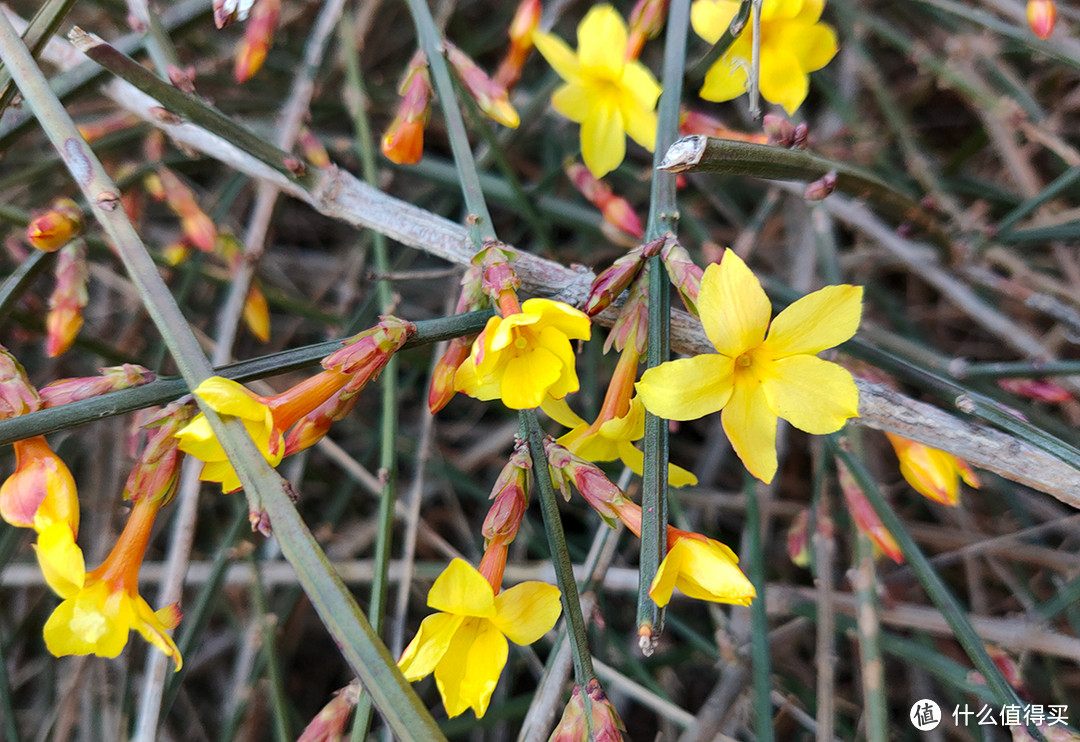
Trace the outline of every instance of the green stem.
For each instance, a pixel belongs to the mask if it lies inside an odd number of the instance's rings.
[[[861,531],[856,531],[855,555],[856,559],[855,580],[857,612],[856,624],[860,651],[860,660],[865,708],[866,736],[869,742],[885,742],[888,738],[888,724],[887,705],[884,693],[883,659],[880,644],[880,628],[876,593],[877,581],[875,572],[873,547],[868,537]]]
[[[539,490],[541,508],[548,541],[566,620],[575,673],[575,682],[580,686],[584,687],[595,678],[579,596],[559,511],[558,499],[553,486],[544,446],[544,435],[534,410],[523,410],[519,413],[520,425],[528,430],[528,442],[533,464],[532,470]]]
[[[667,549],[667,475],[669,454],[667,421],[647,412],[645,422],[641,545],[637,607],[637,620],[640,646],[646,655],[651,653],[662,627],[663,613],[647,593]],[[658,168],[666,152],[678,133],[687,32],[689,26],[690,0],[674,0],[669,11],[665,41],[662,94],[659,102],[657,134],[654,150],[654,169]],[[646,366],[652,368],[668,360],[670,352],[670,283],[661,259],[657,256],[649,260],[649,309]],[[653,175],[650,198],[650,207],[645,239],[649,241],[676,230],[678,219],[675,189],[675,177],[672,173],[656,170]]]
[[[75,0],[47,0],[35,14],[22,37],[24,43],[34,57],[38,56],[45,44],[54,34],[75,3]],[[16,86],[12,84],[10,72],[5,67],[0,67],[0,117],[7,110],[16,92]]]
[[[277,742],[291,742],[295,739],[289,727],[288,715],[289,703],[284,689],[276,637],[277,627],[277,617],[271,614],[263,586],[258,563],[249,556],[247,560],[256,578],[251,581],[251,592],[255,610],[254,619],[261,623],[261,651],[266,664],[267,680],[269,686],[274,732]]]
[[[486,240],[496,240],[493,224],[485,202],[463,118],[456,97],[453,83],[444,54],[442,41],[426,0],[406,0],[416,28],[421,48],[427,57],[434,87],[440,99],[450,142],[469,216],[469,234],[476,248],[480,248]]]
[[[754,586],[757,596],[750,605],[752,628],[751,638],[752,680],[754,691],[754,706],[757,719],[756,738],[759,742],[771,742],[775,739],[772,721],[771,690],[771,663],[768,639],[768,622],[766,606],[766,582],[764,553],[762,541],[763,526],[757,494],[758,484],[756,479],[747,473],[744,477],[744,492],[747,502],[745,533],[747,553],[747,576]]]

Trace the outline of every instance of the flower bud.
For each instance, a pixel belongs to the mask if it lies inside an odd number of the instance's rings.
[[[431,386],[429,390],[428,403],[430,412],[434,414],[444,408],[456,394],[454,383],[457,369],[470,355],[471,347],[476,335],[471,335],[451,339],[446,351],[438,361],[432,374]]]
[[[570,484],[574,486],[605,522],[614,528],[618,521],[620,509],[629,502],[619,487],[612,482],[598,466],[572,453],[549,437],[543,442],[552,476],[553,483],[561,491],[567,500],[570,496]]]
[[[299,133],[297,143],[301,152],[308,162],[316,167],[323,168],[327,167],[331,164],[328,152],[319,138],[306,126],[302,126]]]
[[[179,177],[168,168],[161,167],[144,179],[144,185],[152,197],[160,201],[164,201],[171,211],[180,218],[182,230],[187,241],[192,245],[205,252],[213,252],[217,238],[217,230],[212,220],[199,206],[194,193]]]
[[[354,681],[337,692],[332,700],[318,713],[301,734],[296,742],[341,742],[345,739],[347,722],[362,692],[358,683]]]
[[[630,285],[627,298],[620,309],[620,313],[612,327],[605,342],[604,350],[605,354],[612,347],[621,352],[632,343],[640,355],[646,351],[648,324],[648,279],[649,265],[644,265],[638,276]]]
[[[322,364],[325,369],[354,376],[345,387],[353,394],[359,391],[368,383],[377,377],[391,357],[417,329],[413,323],[388,315],[382,315],[377,325],[345,341],[344,347],[324,358]]]
[[[823,199],[835,191],[837,184],[838,177],[836,171],[831,171],[818,179],[806,185],[804,192],[804,199],[811,201],[818,201]]]
[[[249,289],[243,308],[242,316],[246,326],[259,341],[265,343],[270,340],[270,320],[269,311],[266,299],[260,288],[253,283]]]
[[[35,217],[28,226],[26,233],[27,239],[32,246],[44,252],[54,252],[66,244],[83,230],[82,212],[73,200],[66,198],[61,198],[53,201],[46,212]]]
[[[100,376],[67,378],[53,382],[41,389],[40,394],[42,408],[56,407],[73,402],[96,397],[111,392],[143,385],[154,380],[157,376],[154,372],[136,364],[124,364],[120,366],[100,368]]]
[[[503,468],[494,484],[490,498],[494,500],[484,521],[482,528],[482,533],[485,539],[485,548],[492,539],[499,537],[504,545],[513,541],[520,526],[521,520],[528,507],[528,488],[529,470],[533,467],[526,440],[518,440],[515,449],[508,462]]]
[[[803,508],[796,515],[788,529],[786,541],[788,556],[795,565],[806,569],[811,563],[809,527],[809,508]]]
[[[8,419],[36,411],[42,405],[37,391],[29,382],[22,366],[4,346],[0,345],[0,420]]]
[[[520,122],[519,115],[510,102],[507,90],[495,82],[467,55],[459,48],[446,40],[445,45],[448,60],[469,93],[476,101],[481,110],[491,119],[509,128],[517,128]]]
[[[569,162],[563,168],[576,189],[592,204],[600,210],[606,222],[634,238],[641,239],[644,235],[644,229],[640,220],[627,200],[613,194],[609,186],[594,176],[583,163]]]
[[[66,246],[61,250],[55,271],[57,282],[49,302],[50,309],[46,317],[46,354],[50,357],[57,357],[70,348],[83,324],[82,309],[88,303],[86,254],[85,245],[77,243]]]
[[[670,280],[680,295],[687,309],[695,316],[699,316],[697,304],[704,270],[694,263],[689,254],[674,238],[666,239],[660,254]]]
[[[234,76],[238,83],[243,83],[252,78],[261,67],[272,44],[281,8],[281,0],[256,0],[251,11],[251,16],[245,28],[245,35],[238,48],[235,59]]]
[[[891,433],[885,433],[899,458],[901,475],[914,489],[927,498],[948,506],[956,506],[960,498],[958,477],[973,487],[979,487],[979,482],[977,476],[966,463],[948,453]]]
[[[1028,0],[1026,8],[1026,15],[1030,28],[1038,38],[1045,39],[1049,37],[1055,25],[1057,13],[1055,3],[1051,0]]]
[[[538,27],[542,11],[541,0],[522,0],[516,10],[508,31],[511,42],[510,48],[501,63],[493,79],[496,84],[508,91],[519,81],[525,61],[533,47],[532,34]]]
[[[426,56],[417,51],[406,69],[399,91],[401,98],[396,115],[384,134],[381,144],[381,152],[395,164],[415,164],[420,161],[423,151],[423,142],[424,130],[430,115],[430,104],[432,90]]]
[[[604,692],[598,680],[593,678],[585,688],[589,699],[588,711],[585,707],[580,686],[575,686],[559,723],[547,742],[625,742],[629,740],[625,726]]]
[[[656,37],[662,28],[670,5],[670,0],[638,0],[631,12],[629,18],[628,41],[625,56],[626,61],[636,60],[639,56],[645,42]]]
[[[135,502],[148,498],[160,500],[162,506],[168,505],[175,495],[178,481],[179,467],[183,454],[179,448],[179,440],[175,435],[189,420],[192,411],[190,405],[172,403],[142,425],[150,431],[146,445],[126,481],[122,498]]]
[[[163,262],[170,267],[174,267],[185,261],[190,253],[190,247],[183,242],[174,242],[162,248],[161,255]]]
[[[717,138],[763,144],[768,143],[767,135],[738,131],[727,127],[721,120],[699,111],[682,109],[680,119],[679,131],[682,136],[700,135]]]
[[[1068,390],[1056,382],[1044,379],[1001,378],[997,380],[998,386],[1007,391],[1036,401],[1052,403],[1060,403],[1072,400],[1073,396]]]
[[[511,305],[517,305],[516,292],[522,283],[510,264],[517,259],[517,253],[499,242],[488,240],[483,248],[476,253],[472,259],[472,265],[481,268],[481,286],[484,292],[493,302],[497,304],[504,315],[521,311],[519,306],[513,311],[509,311]],[[512,296],[512,300],[508,306],[503,306]]]
[[[903,563],[904,557],[895,539],[882,522],[848,468],[840,459],[836,460],[839,483],[853,520],[857,528],[869,537],[875,546],[897,563]]]
[[[81,136],[89,143],[100,139],[109,134],[128,130],[139,123],[139,118],[125,110],[96,119],[91,122],[78,125],[78,130]]]

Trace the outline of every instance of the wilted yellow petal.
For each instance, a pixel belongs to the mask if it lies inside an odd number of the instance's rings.
[[[798,355],[776,361],[774,365],[776,375],[763,383],[764,397],[773,413],[783,418],[799,429],[812,434],[826,434],[840,429],[848,418],[858,417],[858,389],[850,372],[838,365],[809,355]]]

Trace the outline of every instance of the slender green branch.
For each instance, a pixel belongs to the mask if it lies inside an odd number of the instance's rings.
[[[647,412],[645,422],[642,506],[643,511],[637,609],[637,618],[640,646],[645,655],[651,653],[662,627],[663,613],[648,595],[649,589],[667,548],[666,538],[667,516],[668,429],[666,421]],[[687,34],[690,14],[690,0],[674,0],[669,11],[665,41],[662,92],[659,104],[657,134],[654,150],[654,172],[651,186],[650,207],[645,239],[651,240],[676,230],[678,219],[674,174],[656,169],[678,133]],[[660,256],[649,260],[649,324],[646,359],[647,367],[652,368],[668,360],[670,353],[670,284]]]
[[[712,172],[733,175],[745,175],[772,180],[791,180],[814,181],[830,173],[837,174],[836,190],[868,201],[879,211],[898,221],[908,222],[924,230],[937,246],[948,249],[950,241],[937,222],[915,197],[890,185],[869,170],[830,159],[804,150],[694,135],[681,139],[672,145],[659,167],[670,172]]]
[[[750,605],[752,627],[751,638],[752,680],[754,691],[754,704],[756,719],[756,739],[760,742],[773,742],[775,734],[772,722],[771,701],[771,663],[768,636],[768,622],[766,606],[766,581],[764,551],[762,541],[763,527],[758,496],[758,484],[756,479],[747,473],[744,478],[744,491],[747,504],[744,534],[747,553],[747,576],[754,585],[757,595]]]
[[[869,742],[886,742],[888,738],[888,705],[885,697],[883,661],[880,643],[880,627],[876,592],[877,586],[873,547],[868,537],[861,530],[855,533],[855,553],[856,623],[859,645],[866,728],[866,736]]]
[[[527,429],[529,448],[533,463],[532,471],[539,491],[542,514],[565,616],[575,672],[575,682],[582,687],[595,678],[579,596],[559,511],[558,499],[553,486],[544,446],[544,435],[534,410],[524,410],[519,413],[521,426]]]
[[[37,57],[47,41],[51,38],[75,3],[75,0],[47,0],[37,11],[22,36],[23,41],[33,56]],[[9,106],[16,92],[16,88],[12,83],[10,73],[5,67],[0,67],[0,117]]]

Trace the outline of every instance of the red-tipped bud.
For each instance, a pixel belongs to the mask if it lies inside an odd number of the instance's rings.
[[[636,60],[639,56],[645,42],[657,36],[662,28],[670,5],[670,0],[638,0],[629,17],[629,24],[628,41],[625,56],[626,61]]]
[[[627,200],[613,194],[609,186],[597,178],[581,163],[569,162],[563,168],[574,186],[587,200],[601,211],[605,221],[634,238],[641,239],[644,234],[644,229],[640,220]]]
[[[388,315],[383,315],[376,326],[353,337],[346,341],[344,347],[324,358],[322,364],[323,368],[354,376],[344,387],[353,394],[359,392],[368,383],[377,377],[391,357],[417,329],[413,323]]]
[[[245,35],[238,48],[235,59],[234,76],[238,83],[243,83],[250,79],[260,69],[273,42],[273,38],[278,22],[281,6],[281,0],[257,0],[252,9],[250,19],[245,28]]]
[[[499,306],[504,315],[520,311],[520,306],[509,312],[510,305],[517,306],[516,292],[521,283],[511,264],[517,257],[516,252],[495,241],[488,241],[483,248],[476,253],[472,259],[472,265],[481,268],[481,288],[487,296]],[[508,306],[503,305],[511,299]]]
[[[670,279],[689,311],[697,317],[699,314],[697,305],[703,274],[703,270],[690,257],[688,252],[674,238],[665,240],[661,253],[661,257]]]
[[[146,177],[143,182],[148,192],[157,200],[163,200],[172,212],[181,219],[181,226],[186,240],[192,245],[205,252],[213,252],[217,239],[217,230],[213,222],[199,206],[194,193],[185,183],[168,168],[161,167],[153,174]]]
[[[763,118],[763,129],[767,139],[767,144],[785,147],[791,147],[794,143],[794,137],[795,129],[791,123],[784,117],[774,114],[766,114]]]
[[[161,506],[167,505],[175,496],[179,472],[179,467],[183,454],[179,449],[179,440],[175,435],[190,419],[192,410],[189,405],[172,403],[142,425],[150,431],[145,447],[126,481],[122,497],[133,502],[149,498],[161,501]]]
[[[837,186],[838,176],[836,171],[831,171],[820,178],[810,183],[805,187],[803,196],[806,200],[815,201],[822,200],[835,191]]]
[[[173,85],[183,92],[194,95],[195,91],[194,79],[195,81],[195,69],[193,65],[183,69],[171,64],[167,66],[167,72],[169,80]]]
[[[431,385],[429,391],[428,403],[430,412],[435,414],[445,407],[456,394],[454,384],[456,371],[469,356],[471,348],[475,335],[451,339],[446,351],[437,363],[432,375]]]
[[[612,327],[605,342],[604,350],[605,354],[612,347],[621,352],[632,343],[638,353],[645,353],[648,328],[648,279],[649,265],[644,265],[637,278],[630,285],[626,300],[620,309],[620,313]]]
[[[997,384],[1003,389],[1010,392],[1036,401],[1052,403],[1060,403],[1069,401],[1074,398],[1069,391],[1056,382],[1044,379],[1006,379],[997,379]]]
[[[78,243],[65,247],[60,253],[56,268],[56,286],[50,298],[50,308],[46,318],[46,352],[49,357],[55,357],[63,353],[71,346],[83,324],[82,309],[88,303],[86,253],[84,244]]]
[[[528,506],[528,472],[533,467],[526,440],[518,440],[513,453],[494,484],[490,498],[494,500],[484,521],[482,528],[485,544],[498,537],[503,545],[511,543],[515,537]]]
[[[836,460],[839,483],[851,514],[857,528],[869,537],[875,546],[897,563],[903,563],[904,557],[895,539],[882,522],[848,468],[842,461]]]
[[[26,233],[27,239],[32,246],[44,252],[53,252],[62,247],[83,230],[82,212],[72,199],[63,198],[54,200],[46,212],[35,217],[28,226]]]
[[[617,260],[594,279],[584,310],[589,316],[594,316],[608,307],[630,284],[639,274],[646,260],[657,254],[666,239],[662,237],[636,248]]]
[[[532,34],[538,28],[542,11],[541,0],[522,0],[516,10],[508,31],[511,44],[493,79],[495,83],[507,91],[519,81],[525,61],[533,47]]]
[[[0,344],[0,420],[16,417],[36,411],[41,405],[37,390],[30,384],[22,366],[8,350]]]
[[[399,89],[401,99],[396,115],[384,134],[381,144],[382,153],[395,164],[416,164],[422,157],[424,129],[430,115],[430,105],[432,90],[426,56],[417,51],[407,67]]]
[[[358,701],[361,693],[359,684],[355,682],[338,691],[330,702],[318,713],[301,734],[296,742],[342,742],[346,735],[346,725],[354,707]]]
[[[36,436],[28,439],[17,441],[13,444],[16,458],[16,470],[0,487],[0,517],[14,526],[33,528],[39,531],[56,522],[68,523],[73,535],[78,533],[79,513],[77,493],[74,480],[65,464],[51,449],[43,436]]]
[[[297,142],[301,152],[308,162],[316,167],[323,168],[327,167],[331,164],[328,152],[320,139],[307,126],[303,126],[300,130]]]
[[[627,742],[629,738],[623,723],[604,692],[598,680],[592,679],[586,689],[590,704],[586,711],[580,686],[575,686],[563,715],[547,742]]]
[[[614,527],[620,516],[620,511],[629,501],[617,485],[612,482],[597,465],[579,457],[549,437],[543,442],[552,476],[553,484],[562,491],[564,498],[570,499],[570,485],[574,486],[605,522]]]
[[[99,376],[67,378],[53,382],[41,389],[40,394],[42,408],[56,407],[73,402],[96,397],[115,391],[139,386],[153,381],[156,377],[156,373],[136,364],[125,364],[118,366],[101,368]]]
[[[517,128],[520,122],[519,115],[510,102],[507,90],[495,82],[467,55],[459,48],[446,40],[447,58],[468,92],[473,97],[484,114],[498,123],[510,128]]]
[[[260,288],[256,285],[252,285],[249,289],[243,308],[242,316],[246,326],[259,341],[265,343],[270,340],[270,316],[266,299]]]
[[[1048,38],[1054,29],[1057,15],[1055,3],[1051,0],[1028,0],[1026,8],[1026,15],[1030,27],[1037,37],[1044,39]]]

